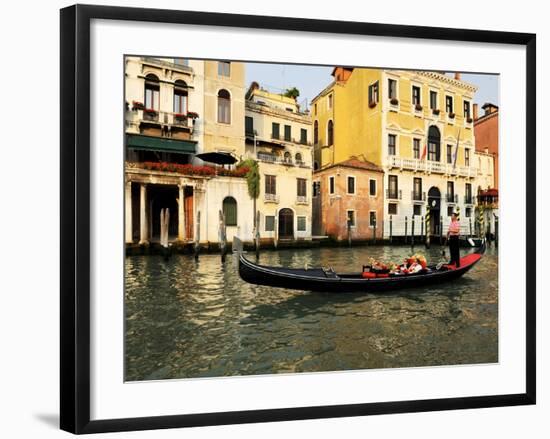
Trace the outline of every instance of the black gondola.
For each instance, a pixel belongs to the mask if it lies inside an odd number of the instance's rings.
[[[291,289],[325,292],[377,292],[384,291],[389,292],[405,288],[415,288],[438,284],[456,279],[462,276],[472,268],[481,258],[485,250],[485,241],[476,251],[461,258],[460,268],[449,268],[445,267],[437,269],[436,266],[430,266],[422,273],[398,275],[381,278],[375,278],[367,279],[363,278],[362,273],[337,273],[330,269],[319,268],[303,269],[264,266],[253,263],[246,258],[243,253],[239,251],[239,274],[244,281],[254,284]]]

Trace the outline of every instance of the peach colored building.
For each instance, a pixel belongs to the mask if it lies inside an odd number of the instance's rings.
[[[326,167],[314,173],[313,178],[313,231],[315,235],[327,235],[337,240],[348,240],[348,223],[352,240],[361,240],[372,239],[376,233],[376,239],[381,239],[383,235],[384,194],[383,171],[380,167],[370,162],[351,157],[350,159]]]
[[[476,143],[476,151],[486,153],[493,155],[494,161],[494,188],[498,188],[498,151],[499,109],[496,105],[489,103],[485,103],[482,107],[485,114],[478,118],[477,109],[477,105],[474,105],[474,128]]]

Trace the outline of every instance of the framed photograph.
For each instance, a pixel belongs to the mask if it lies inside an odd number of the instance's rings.
[[[61,10],[61,428],[74,434],[535,404],[535,59],[535,34],[179,11],[75,5]]]

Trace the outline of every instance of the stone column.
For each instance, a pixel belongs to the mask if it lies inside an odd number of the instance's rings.
[[[179,189],[178,212],[178,241],[185,241],[185,219],[184,204],[185,200],[184,195],[184,185],[179,185]]]
[[[148,229],[147,206],[147,186],[143,182],[140,186],[140,239],[139,244],[149,244],[148,235]]]
[[[127,181],[125,184],[125,243],[133,243],[133,235],[132,212],[132,188],[131,181]]]

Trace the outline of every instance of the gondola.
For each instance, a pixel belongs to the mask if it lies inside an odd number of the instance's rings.
[[[301,269],[265,266],[256,264],[248,260],[242,251],[239,252],[239,275],[245,281],[252,284],[300,290],[324,292],[390,292],[406,288],[416,288],[439,284],[458,279],[474,267],[480,260],[485,250],[485,240],[474,252],[462,257],[459,268],[430,266],[422,273],[398,275],[381,278],[364,279],[361,272],[355,273],[336,273],[332,269],[320,268],[305,268]]]

